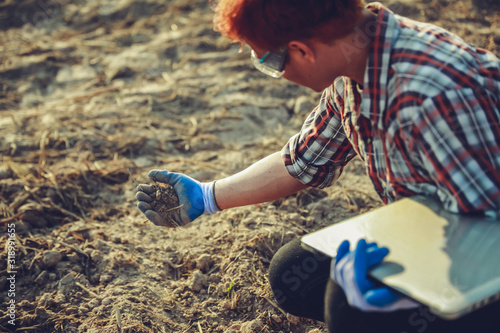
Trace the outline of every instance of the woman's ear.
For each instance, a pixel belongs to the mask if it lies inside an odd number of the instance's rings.
[[[288,56],[293,58],[296,61],[314,63],[316,62],[316,56],[313,47],[312,43],[307,43],[300,41],[290,41],[288,44]]]

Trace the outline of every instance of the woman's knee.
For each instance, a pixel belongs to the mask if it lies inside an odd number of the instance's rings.
[[[288,312],[298,316],[311,318],[319,320],[323,320],[324,295],[326,284],[329,274],[330,258],[326,256],[309,252],[301,246],[300,237],[284,245],[281,249],[277,251],[271,262],[269,273],[269,279],[276,300],[281,307]]]

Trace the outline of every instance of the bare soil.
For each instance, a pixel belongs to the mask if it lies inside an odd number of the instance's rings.
[[[200,218],[188,226],[173,229],[152,225],[136,207],[135,190],[138,183],[150,182],[146,172],[155,167],[181,172],[201,181],[223,178],[280,149],[298,129],[320,95],[288,82],[269,78],[252,68],[248,51],[220,37],[212,28],[212,15],[206,0],[101,0],[0,0],[0,147],[2,162],[0,169],[0,222],[2,227],[0,263],[7,263],[11,244],[15,250],[13,266],[0,266],[0,331],[67,332],[327,332],[323,323],[291,316],[276,306],[266,277],[271,257],[281,246],[292,239],[381,205],[359,160],[352,161],[337,184],[325,190],[310,189],[274,202],[228,210]],[[500,10],[497,0],[395,0],[383,2],[399,14],[444,26],[475,45],[500,53]],[[8,322],[14,312],[15,326]],[[15,300],[14,311],[7,308]]]

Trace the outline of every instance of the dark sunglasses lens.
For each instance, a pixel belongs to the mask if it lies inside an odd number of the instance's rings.
[[[256,53],[252,49],[251,54],[251,58],[254,65],[258,70],[267,75],[271,76],[275,78],[279,78],[283,76],[284,72],[284,67],[285,57],[286,53],[281,53],[269,52],[265,54],[262,58],[257,57]]]
[[[284,62],[285,58],[285,53],[280,53],[270,52],[266,58],[264,59],[263,64],[273,69],[273,70],[282,71],[283,69]]]

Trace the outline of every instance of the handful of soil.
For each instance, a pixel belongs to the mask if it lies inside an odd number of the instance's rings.
[[[180,221],[180,209],[183,205],[179,205],[179,200],[177,195],[174,189],[171,185],[166,184],[162,185],[155,184],[151,187],[156,191],[150,195],[153,200],[151,204],[153,210],[160,215],[161,219],[160,223],[157,225],[174,228],[181,226],[175,221],[174,216]]]

